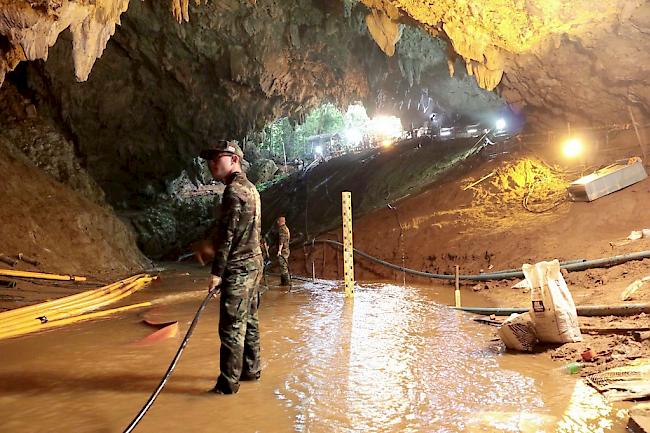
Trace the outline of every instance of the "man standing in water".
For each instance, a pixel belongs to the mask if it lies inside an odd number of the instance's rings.
[[[280,216],[277,221],[278,229],[278,251],[277,255],[281,271],[281,286],[291,286],[291,281],[288,263],[290,252],[289,244],[290,242],[290,232],[286,224],[286,220],[284,216]]]
[[[207,161],[212,175],[216,179],[226,184],[223,196],[221,213],[213,239],[214,256],[208,290],[211,291],[216,288],[221,291],[219,326],[219,335],[221,340],[220,357],[220,375],[212,391],[219,394],[235,394],[239,389],[239,381],[260,379],[260,342],[258,313],[259,301],[259,284],[262,278],[263,262],[260,245],[261,229],[261,209],[259,193],[240,168],[244,153],[238,145],[224,140],[201,152],[200,156]]]

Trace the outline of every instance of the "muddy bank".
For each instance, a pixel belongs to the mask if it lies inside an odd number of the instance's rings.
[[[430,184],[466,158],[478,139],[464,139],[435,142],[428,138],[400,141],[393,146],[374,149],[357,154],[348,154],[325,162],[305,173],[295,173],[283,181],[275,184],[261,193],[263,212],[263,230],[268,232],[278,215],[284,214],[292,231],[292,239],[307,239],[341,225],[340,197],[342,191],[351,191],[354,211],[357,217],[367,214],[405,197],[415,195],[424,187]]]
[[[455,266],[459,266],[462,273],[469,274],[521,267],[522,263],[533,263],[543,260],[595,259],[650,249],[650,239],[623,242],[631,231],[650,226],[650,214],[646,213],[647,201],[650,197],[650,180],[645,180],[618,192],[589,203],[573,203],[565,200],[564,190],[567,184],[581,174],[555,167],[548,162],[525,153],[518,153],[492,161],[475,158],[450,170],[443,179],[428,186],[420,193],[392,203],[372,212],[354,211],[354,243],[356,248],[381,259],[417,270],[435,273],[453,273]],[[646,271],[650,261],[628,263],[609,269],[596,269],[568,274],[566,278],[580,304],[582,293],[595,303],[616,299],[617,294]],[[303,248],[296,244],[292,254],[295,272],[311,275],[313,260],[318,277],[335,278],[341,274],[336,262],[337,247],[319,244]],[[402,280],[402,273],[386,269],[364,259],[357,259],[356,276],[358,280],[391,279]],[[493,299],[514,306],[525,297],[525,293],[509,290]],[[323,239],[340,239],[340,230],[334,230],[317,236]],[[489,283],[483,288],[500,288],[509,283]],[[535,211],[554,205],[550,211],[541,213]],[[476,185],[471,184],[491,174],[488,178]],[[425,281],[406,276],[407,281]],[[522,203],[527,198],[528,210]],[[646,296],[642,290],[637,296]]]
[[[11,256],[23,253],[41,263],[37,267],[21,260],[15,268],[20,270],[52,272],[88,276],[105,281],[138,271],[152,265],[136,247],[134,235],[109,207],[96,204],[53,178],[39,169],[23,154],[6,142],[0,140],[0,172],[4,175],[0,191],[0,220],[2,224],[0,230],[0,253]],[[19,297],[12,296],[0,286],[0,308],[16,308],[26,298],[30,298],[27,292],[36,291],[36,299],[49,296],[48,291],[34,285],[27,285],[20,283],[18,290]],[[85,289],[83,285],[75,286],[66,285],[62,291],[68,294]],[[0,264],[1,268],[9,268],[4,264]],[[58,284],[49,284],[51,288]]]

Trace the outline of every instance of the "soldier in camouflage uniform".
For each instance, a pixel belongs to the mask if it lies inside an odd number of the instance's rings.
[[[281,285],[286,286],[291,286],[291,280],[289,270],[288,261],[290,253],[289,243],[290,241],[290,232],[286,224],[286,220],[284,216],[280,216],[277,221],[278,229],[278,261],[280,265],[281,273]]]
[[[259,194],[255,187],[246,177],[241,168],[243,153],[236,143],[222,141],[201,152],[201,157],[207,160],[213,177],[225,183],[226,187],[223,194],[222,209],[213,240],[214,256],[208,290],[219,288],[221,292],[220,303],[219,332],[221,341],[220,358],[220,368],[221,372],[213,391],[220,394],[232,394],[238,392],[240,380],[258,380],[261,374],[260,361],[260,342],[258,312],[259,302],[259,286],[262,276],[263,264],[260,246],[261,224],[261,208]]]

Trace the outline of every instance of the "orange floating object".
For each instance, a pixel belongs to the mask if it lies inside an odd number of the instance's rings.
[[[156,343],[165,340],[176,337],[179,331],[179,327],[178,322],[171,322],[171,323],[156,331],[140,340],[135,343],[135,345],[147,345]]]
[[[163,328],[174,324],[178,322],[176,321],[165,321],[145,318],[142,322],[150,326],[158,328]]]

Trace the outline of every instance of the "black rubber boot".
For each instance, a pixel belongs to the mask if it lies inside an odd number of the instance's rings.
[[[258,371],[258,372],[254,374],[248,373],[242,373],[241,378],[240,376],[240,381],[254,381],[259,380],[261,376],[261,372]]]
[[[233,394],[237,393],[239,389],[239,383],[233,384],[228,384],[224,378],[220,375],[217,382],[211,392],[217,394],[222,394],[226,395]]]

